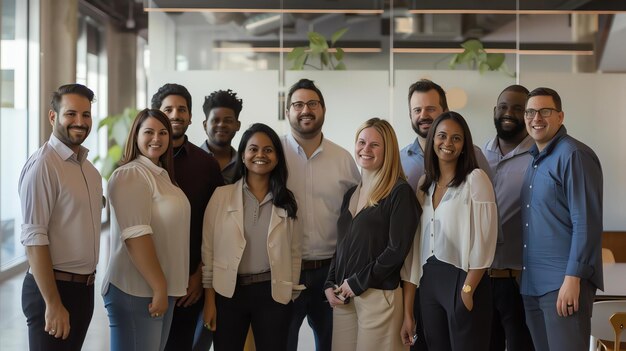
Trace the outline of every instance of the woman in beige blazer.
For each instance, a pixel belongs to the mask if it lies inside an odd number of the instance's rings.
[[[217,188],[206,209],[204,219],[202,252],[205,295],[204,317],[205,327],[214,331],[214,350],[243,350],[248,328],[252,327],[257,350],[286,350],[288,328],[292,311],[291,300],[297,296],[301,260],[300,239],[292,229],[296,215],[297,207],[294,195],[286,188],[287,170],[283,150],[279,138],[271,128],[263,124],[253,124],[243,135],[238,150],[237,181],[233,184]]]

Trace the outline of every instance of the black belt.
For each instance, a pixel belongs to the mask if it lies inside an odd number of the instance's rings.
[[[237,275],[237,284],[240,285],[244,286],[245,285],[249,285],[262,282],[270,281],[271,279],[271,271],[255,274],[243,274]]]
[[[520,270],[508,269],[488,269],[488,273],[489,277],[494,278],[516,278],[520,276],[521,272]]]
[[[315,260],[303,260],[301,266],[301,270],[309,270],[321,268],[325,266],[330,265],[330,263],[332,259],[328,258],[329,259]]]

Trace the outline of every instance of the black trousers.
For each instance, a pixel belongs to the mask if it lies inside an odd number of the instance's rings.
[[[199,318],[203,311],[204,301],[204,294],[196,303],[187,307],[181,306],[175,306],[174,309],[172,321],[165,351],[191,351],[193,347],[194,338]]]
[[[494,305],[493,314],[490,350],[494,351],[530,351],[534,350],[532,339],[525,320],[525,315],[523,301],[520,292],[520,288],[514,276],[507,278],[490,278]]]
[[[237,285],[233,297],[229,298],[216,294],[216,307],[217,311],[216,322],[216,330],[214,334],[214,345],[215,351],[234,351],[243,350],[249,327],[252,326],[256,351],[283,351],[287,349],[287,339],[293,307],[292,301],[285,305],[275,302],[271,295],[271,286],[269,281],[247,285]]]
[[[417,339],[414,344],[410,347],[410,351],[428,351],[428,347],[427,347],[424,333],[420,305],[419,292],[419,288],[417,288],[414,303],[414,316],[416,323],[416,329]]]
[[[430,350],[445,351],[483,351],[488,350],[490,341],[490,328],[493,310],[490,283],[487,275],[485,274],[476,288],[473,297],[473,307],[472,311],[467,310],[461,299],[461,290],[467,275],[466,272],[450,264],[439,261],[434,256],[429,258],[423,268],[423,275],[420,281],[420,304],[425,337],[427,345]]]
[[[46,304],[32,274],[27,273],[23,283],[22,294],[22,308],[27,321],[29,333],[29,350],[34,351],[76,351],[81,350],[93,313],[94,303],[94,284],[88,286],[84,283],[56,281],[57,287],[63,304],[69,314],[70,320],[70,332],[67,340],[58,339],[44,331]]]

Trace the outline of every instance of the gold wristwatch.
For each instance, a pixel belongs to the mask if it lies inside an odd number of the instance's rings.
[[[468,284],[464,284],[462,288],[462,292],[464,293],[468,293],[469,294],[472,290],[472,286]]]

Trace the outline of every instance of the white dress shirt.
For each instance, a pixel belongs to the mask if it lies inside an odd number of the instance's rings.
[[[308,160],[305,152],[292,135],[288,134],[280,138],[284,149],[289,174],[287,186],[295,195],[298,205],[298,220],[295,225],[302,238],[302,260],[317,260],[331,258],[335,252],[337,236],[337,220],[339,216],[344,194],[360,181],[360,173],[353,158],[345,149],[323,137],[320,145]]]
[[[406,261],[402,273],[402,279],[417,285],[422,274],[422,267],[426,262],[428,258],[434,255],[439,260],[450,264],[462,270],[489,268],[493,260],[497,241],[498,229],[498,215],[493,187],[486,173],[480,169],[476,169],[466,176],[466,181],[457,187],[449,187],[440,202],[437,208],[433,208],[432,197],[435,187],[434,181],[427,194],[418,189],[418,198],[423,210],[420,227],[421,240],[415,239],[413,249]],[[423,177],[419,183],[423,184]],[[419,242],[419,247],[414,246]]]
[[[166,170],[156,165],[142,155],[134,160],[118,168],[110,178],[108,189],[111,207],[111,245],[110,260],[104,280],[102,294],[107,293],[109,282],[129,295],[144,297],[153,297],[153,291],[133,263],[124,243],[125,240],[151,234],[157,257],[166,279],[168,296],[185,296],[188,282],[189,252],[190,205],[183,191],[171,182]]]
[[[94,272],[98,261],[103,200],[102,178],[93,165],[87,160],[88,150],[81,146],[78,155],[53,135],[50,139],[28,159],[22,171],[19,182],[19,193],[23,218],[21,241],[24,246],[49,246],[53,269],[78,274],[90,274]]]

